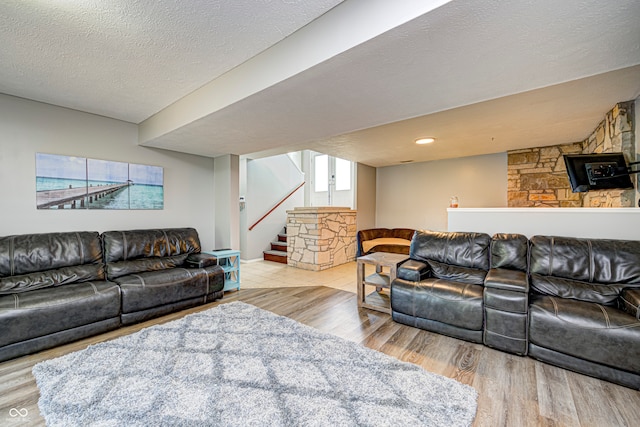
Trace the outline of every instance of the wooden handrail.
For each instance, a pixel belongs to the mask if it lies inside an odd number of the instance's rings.
[[[300,183],[298,186],[282,199],[273,207],[265,214],[252,225],[250,226],[248,230],[250,231],[254,228],[269,215],[283,203],[305,184],[305,182]]]

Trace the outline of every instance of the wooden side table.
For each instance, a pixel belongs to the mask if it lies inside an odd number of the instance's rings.
[[[390,314],[392,309],[389,306],[375,305],[366,302],[365,285],[375,286],[378,291],[384,288],[390,288],[391,282],[395,279],[398,265],[410,258],[407,255],[381,252],[370,254],[357,258],[357,289],[358,307],[366,308]],[[375,273],[365,277],[365,265],[374,265],[376,269]]]

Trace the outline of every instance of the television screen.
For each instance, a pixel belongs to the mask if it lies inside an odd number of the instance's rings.
[[[567,172],[571,186],[573,192],[584,192],[592,190],[615,189],[625,189],[634,188],[629,175],[629,169],[622,153],[601,153],[599,154],[586,154],[564,155],[564,159]]]

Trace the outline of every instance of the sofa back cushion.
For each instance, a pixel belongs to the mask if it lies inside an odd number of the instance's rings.
[[[395,238],[402,239],[411,240],[415,232],[415,230],[414,229],[404,228],[395,228],[390,230],[390,237]]]
[[[29,234],[0,237],[0,294],[6,294],[27,291],[46,287],[95,280],[104,280],[105,276],[102,255],[102,251],[99,234],[95,232],[68,232],[64,233]]]
[[[593,239],[547,236],[535,236],[531,238],[530,261],[531,285],[535,291],[544,294],[610,305],[614,305],[622,289],[626,287],[640,287],[640,241]]]
[[[357,233],[357,240],[362,241],[371,240],[379,238],[386,238],[390,237],[391,230],[387,228],[376,228],[372,229],[368,229],[360,230]]]
[[[373,249],[376,251],[408,254],[410,242],[415,231],[414,229],[402,228],[396,228],[392,229],[384,228],[368,229],[357,231],[357,256],[363,256]]]
[[[484,233],[458,232],[440,232],[421,230],[414,233],[410,249],[410,258],[425,262],[430,265],[434,276],[438,278],[473,284],[482,285],[487,272],[490,266],[490,249],[491,237]]]
[[[375,228],[373,229],[366,229],[358,231],[357,236],[360,241],[363,241],[381,238],[395,238],[402,239],[411,240],[412,237],[415,231],[414,229],[402,228],[396,228],[392,229],[384,228]]]
[[[110,231],[103,233],[103,240],[105,260],[107,264],[107,276],[111,279],[126,275],[147,271],[153,271],[176,267],[183,265],[189,253],[199,253],[201,249],[197,231],[192,228],[175,228],[169,229],[134,230],[126,231]]]
[[[528,254],[528,248],[529,242],[526,236],[519,234],[498,233],[492,237],[491,246],[491,268],[502,268],[527,272]]]

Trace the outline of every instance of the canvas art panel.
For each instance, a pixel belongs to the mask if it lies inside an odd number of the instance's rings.
[[[36,153],[36,203],[38,209],[150,209],[155,210],[164,208],[163,167],[52,154]]]

